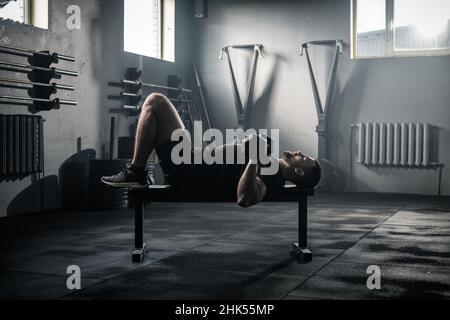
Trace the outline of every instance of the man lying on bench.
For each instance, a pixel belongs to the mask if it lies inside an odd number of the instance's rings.
[[[152,93],[145,101],[142,107],[136,134],[134,156],[132,162],[121,172],[109,177],[102,177],[102,182],[115,187],[138,188],[148,187],[147,175],[145,169],[148,158],[151,153],[155,149],[166,177],[171,186],[176,189],[195,191],[208,194],[208,193],[223,192],[235,194],[237,203],[244,208],[261,202],[269,191],[282,188],[287,180],[304,189],[311,189],[319,182],[321,172],[319,162],[299,151],[292,152],[288,151],[284,152],[282,158],[272,160],[278,161],[277,172],[273,175],[263,175],[259,174],[257,159],[245,159],[245,164],[204,164],[194,164],[188,163],[174,164],[171,157],[172,149],[180,142],[171,140],[172,133],[178,129],[184,129],[184,125],[177,111],[168,98],[161,94]],[[239,148],[238,144],[217,146],[215,150],[224,150],[225,155],[230,148]],[[195,157],[192,149],[191,160]]]

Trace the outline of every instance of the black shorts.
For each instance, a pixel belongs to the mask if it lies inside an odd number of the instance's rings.
[[[194,157],[194,151],[190,150],[191,164],[173,164],[171,157],[172,150],[179,142],[177,141],[168,141],[156,147],[155,149],[159,159],[161,167],[165,175],[167,182],[174,187],[181,188],[217,190],[235,192],[239,179],[245,167],[241,164],[234,164],[230,165],[220,164],[192,164]]]
[[[192,172],[188,172],[192,170],[189,165],[184,164],[176,165],[172,162],[171,155],[172,150],[179,142],[170,140],[161,144],[155,148],[155,150],[166,179],[169,184],[174,185],[178,185],[185,181],[189,181],[189,177],[192,176]]]
[[[180,142],[174,141],[168,141],[156,147],[156,152],[161,163],[161,167],[166,177],[167,182],[175,188],[183,188],[183,190],[196,190],[200,189],[204,192],[228,192],[235,195],[240,178],[245,169],[246,165],[235,162],[235,164],[208,164],[204,163],[198,164],[179,164],[177,165],[172,162],[171,155],[172,149]],[[263,181],[268,189],[276,189],[284,186],[285,181],[280,169],[275,175],[269,176],[259,176]],[[238,145],[227,145],[227,148],[236,148]],[[190,155],[192,161],[194,158],[194,153],[191,149]]]

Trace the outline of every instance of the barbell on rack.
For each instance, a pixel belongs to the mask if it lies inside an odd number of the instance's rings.
[[[47,72],[51,73],[55,75],[64,75],[77,77],[80,74],[77,72],[68,70],[53,68],[55,67],[47,68],[41,67],[23,64],[10,62],[2,61],[0,61],[0,67],[3,66],[8,67],[21,68],[30,70],[34,70],[43,72]],[[23,72],[28,73],[28,71],[20,70],[15,69],[18,72]]]
[[[142,100],[143,96],[141,95],[130,93],[122,92],[119,94],[123,97],[134,98],[140,100]],[[168,99],[172,102],[185,103],[191,103],[191,100],[187,99],[170,98]]]
[[[76,61],[74,57],[57,53],[51,53],[34,50],[26,49],[18,47],[4,45],[0,45],[0,52],[6,53],[9,54],[21,56],[30,57],[34,55],[39,55],[45,57],[51,58],[54,63],[58,62],[58,60],[62,60],[67,61],[74,62]]]
[[[38,98],[24,97],[5,95],[0,95],[0,99],[17,100],[32,102],[43,103],[48,103],[58,105],[78,105],[78,102],[73,100],[63,100],[58,98],[52,99],[44,99]],[[1,101],[0,104],[2,103]]]
[[[54,83],[49,84],[45,83],[34,82],[28,81],[19,80],[11,79],[6,79],[0,78],[0,87],[5,87],[21,89],[30,89],[30,87],[24,87],[19,85],[26,85],[30,86],[53,88],[53,92],[57,89],[74,91],[72,90],[76,89],[73,86]]]
[[[139,88],[141,87],[145,87],[158,89],[162,89],[172,91],[177,91],[185,93],[192,93],[192,90],[183,88],[179,88],[166,86],[158,85],[142,82],[123,79],[121,82],[124,85],[129,85],[134,86]]]

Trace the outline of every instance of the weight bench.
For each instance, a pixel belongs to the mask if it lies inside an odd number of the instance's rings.
[[[144,206],[146,202],[236,202],[235,196],[221,194],[213,195],[203,195],[191,192],[181,192],[168,185],[152,185],[147,188],[141,189],[129,189],[129,196],[134,198],[135,212],[135,248],[132,254],[132,261],[137,263],[143,261],[146,253],[146,245],[143,240],[144,232],[143,224],[144,216]],[[291,255],[303,262],[310,262],[312,259],[312,253],[307,247],[307,197],[314,195],[314,189],[301,189],[289,184],[277,191],[268,193],[262,202],[298,202],[298,242],[294,243],[294,247]]]

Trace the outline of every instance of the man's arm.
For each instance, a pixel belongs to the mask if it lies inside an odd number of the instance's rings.
[[[239,181],[237,189],[237,202],[239,206],[244,207],[249,207],[259,202],[263,199],[267,192],[267,187],[263,182],[257,175],[257,164],[251,161],[247,164],[246,168]]]

